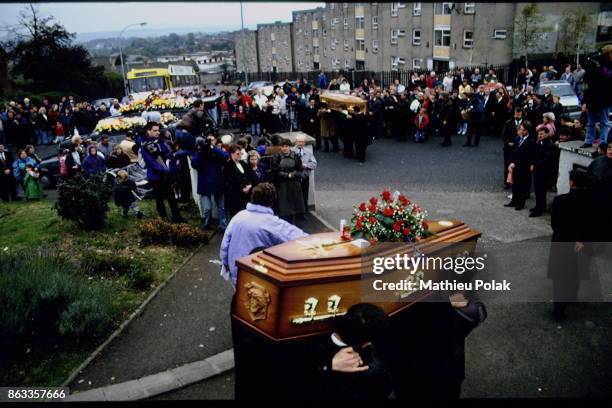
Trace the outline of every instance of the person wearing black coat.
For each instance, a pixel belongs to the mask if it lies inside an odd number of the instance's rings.
[[[462,383],[465,377],[465,339],[478,325],[486,320],[487,310],[475,291],[464,293],[437,292],[430,301],[418,302],[408,311],[393,319],[394,339],[395,345],[390,347],[394,350],[391,368],[394,385],[394,393],[398,400],[410,400],[414,398],[414,391],[419,390],[419,395],[428,395],[438,399],[456,399],[460,397]]]
[[[352,116],[349,113],[345,105],[341,106],[342,112],[334,111],[336,115],[336,120],[338,136],[342,142],[343,146],[343,153],[344,157],[349,159],[353,158],[354,152],[354,136],[351,131]]]
[[[524,120],[524,112],[522,108],[514,108],[514,117],[506,121],[502,130],[503,151],[504,159],[504,186],[507,190],[512,186],[507,182],[508,172],[508,167],[510,163],[510,158],[513,148],[518,128]]]
[[[223,170],[225,207],[228,222],[236,214],[245,208],[249,198],[252,186],[251,181],[253,178],[251,167],[244,161],[240,160],[242,148],[239,145],[235,144],[229,147],[230,159],[224,166]]]
[[[310,374],[316,398],[321,399],[337,399],[354,401],[367,400],[385,400],[392,392],[392,383],[390,367],[389,340],[393,338],[390,321],[383,310],[372,304],[363,303],[351,306],[345,315],[338,318],[335,332],[318,340],[310,346],[311,350],[304,362],[304,371]]]
[[[556,180],[555,171],[559,166],[555,167],[555,155],[556,147],[550,137],[548,128],[543,127],[538,130],[538,137],[534,157],[534,161],[532,166],[536,204],[534,208],[530,209],[530,217],[540,217],[546,210],[546,193],[551,184]]]
[[[567,304],[576,302],[579,288],[580,280],[588,280],[590,276],[589,266],[590,262],[589,254],[591,245],[589,243],[594,239],[591,225],[578,215],[587,214],[592,210],[593,204],[590,193],[587,189],[588,175],[573,169],[570,173],[570,193],[559,195],[553,200],[551,211],[551,225],[553,232],[548,267],[547,277],[553,281],[553,318],[557,321],[563,321],[566,317],[565,312]]]
[[[371,144],[372,140],[372,136],[367,125],[368,121],[365,115],[361,113],[359,107],[355,106],[353,110],[352,120],[350,128],[355,141],[355,148],[356,158],[361,165],[365,162],[367,146]]]
[[[4,145],[0,143],[0,197],[4,202],[13,201],[17,201],[16,186],[16,181],[13,174],[13,162],[14,160],[12,154],[8,151],[6,151]]]
[[[440,134],[444,137],[443,142],[439,145],[444,146],[451,146],[451,135],[455,129],[454,110],[453,104],[450,100],[447,94],[442,94],[440,102],[441,103],[440,108],[438,115],[439,122],[440,126]]]
[[[531,125],[528,121],[524,121],[519,127],[517,131],[518,136],[515,139],[510,159],[509,171],[512,171],[512,201],[504,206],[509,207],[515,207],[515,210],[522,210],[529,195],[531,184],[531,167],[534,161],[535,147],[535,142],[530,138]]]
[[[392,112],[396,129],[396,136],[398,141],[405,141],[408,139],[408,135],[414,134],[414,125],[415,113],[411,111],[409,102],[405,94],[401,94],[393,112]]]
[[[318,115],[318,109],[316,105],[316,100],[310,99],[308,102],[308,106],[304,109],[303,114],[303,122],[304,124],[303,129],[304,133],[308,134],[316,139],[316,150],[320,149],[321,145],[320,130],[320,119]]]

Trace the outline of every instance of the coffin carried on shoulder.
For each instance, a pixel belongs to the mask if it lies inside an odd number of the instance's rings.
[[[458,221],[430,221],[428,230],[434,234],[412,245],[395,245],[386,252],[382,243],[365,248],[350,241],[343,241],[339,232],[315,234],[266,249],[239,259],[235,301],[232,308],[232,318],[242,325],[271,340],[280,341],[297,339],[320,334],[332,330],[335,317],[345,314],[350,306],[367,301],[378,305],[389,315],[393,315],[430,296],[432,291],[421,290],[386,292],[384,301],[368,300],[367,288],[380,276],[373,273],[371,268],[373,256],[392,256],[400,249],[409,256],[424,255],[440,257],[445,256],[454,257],[473,253],[481,233]],[[386,281],[398,281],[405,278],[415,281],[436,279],[441,271],[431,268],[407,275],[405,270],[392,271],[384,277]]]
[[[366,101],[361,98],[354,96],[332,91],[328,91],[321,94],[320,97],[320,101],[327,103],[328,107],[333,110],[338,111],[342,111],[342,106],[346,106],[349,112],[351,112],[355,106],[359,106],[361,112],[367,112],[367,106]]]

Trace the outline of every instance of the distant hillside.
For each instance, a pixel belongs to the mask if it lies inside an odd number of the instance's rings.
[[[220,32],[214,33],[190,32],[185,34],[172,33],[168,35],[153,37],[130,37],[121,39],[121,43],[124,53],[129,54],[137,54],[152,57],[209,51],[214,50],[234,50],[233,32]],[[118,51],[118,44],[116,36],[109,38],[101,38],[89,40],[82,43],[90,52],[94,57],[103,56],[107,56]]]

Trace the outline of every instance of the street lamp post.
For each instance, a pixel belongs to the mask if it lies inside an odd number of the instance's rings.
[[[135,26],[144,26],[148,23],[146,22],[142,22],[140,23],[130,24],[123,28],[118,37],[118,41],[120,54],[120,59],[121,65],[122,75],[124,90],[124,96],[127,96],[128,92],[127,88],[127,82],[124,67],[124,62],[122,52],[121,42],[121,38],[124,32],[129,28]]]

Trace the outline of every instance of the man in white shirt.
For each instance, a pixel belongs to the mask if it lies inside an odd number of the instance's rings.
[[[344,78],[340,86],[340,91],[347,92],[351,89],[349,84],[347,80],[345,79]]]
[[[258,89],[256,94],[253,99],[262,110],[265,110],[266,102],[267,104],[268,98],[264,95],[262,94],[262,90],[260,89]]]

